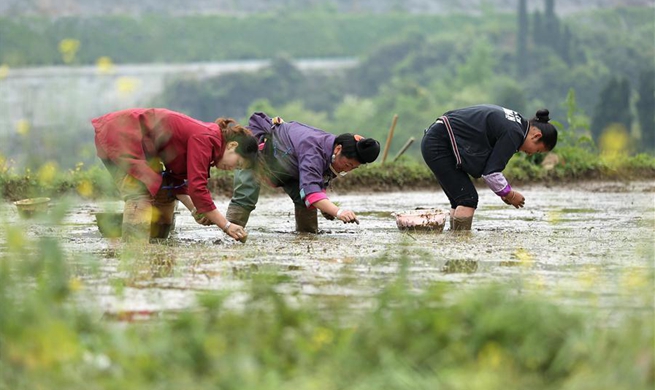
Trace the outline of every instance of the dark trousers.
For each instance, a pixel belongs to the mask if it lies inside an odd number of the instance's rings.
[[[453,152],[449,137],[444,124],[438,121],[430,126],[426,131],[421,143],[421,150],[424,160],[433,173],[448,198],[453,209],[462,206],[477,208],[478,200],[478,194],[468,174],[462,170],[457,168],[455,156]]]

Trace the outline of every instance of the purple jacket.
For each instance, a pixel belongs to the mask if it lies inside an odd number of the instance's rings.
[[[299,181],[300,196],[304,199],[313,193],[324,192],[327,186],[328,178],[335,177],[330,168],[331,158],[336,136],[319,129],[297,122],[286,122],[274,126],[271,118],[260,112],[256,112],[250,118],[248,127],[260,142],[266,134],[274,134],[275,157],[288,175]]]

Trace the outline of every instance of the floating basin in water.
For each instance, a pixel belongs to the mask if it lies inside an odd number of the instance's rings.
[[[30,218],[36,215],[43,214],[47,212],[50,202],[50,198],[46,197],[40,197],[36,198],[31,198],[15,201],[14,204],[17,208],[20,217],[25,218]]]
[[[449,212],[439,209],[418,209],[414,210],[396,213],[395,212],[396,224],[400,230],[407,230],[431,232],[439,233],[443,231]]]

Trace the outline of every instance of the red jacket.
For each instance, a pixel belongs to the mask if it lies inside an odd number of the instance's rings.
[[[221,159],[225,150],[223,135],[217,124],[203,122],[173,111],[155,108],[157,109],[130,109],[110,113],[92,120],[95,131],[95,141],[98,157],[111,160],[129,174],[145,184],[151,195],[155,196],[162,184],[162,177],[157,161],[163,162],[167,173],[179,184],[187,179],[188,189],[182,187],[174,191],[179,194],[188,193],[199,213],[209,212],[216,208],[207,185],[210,167]]]

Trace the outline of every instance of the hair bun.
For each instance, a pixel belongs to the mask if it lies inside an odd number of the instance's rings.
[[[541,109],[536,112],[536,117],[539,122],[548,123],[550,119],[549,116],[549,110],[547,109]]]
[[[374,162],[377,158],[380,152],[380,147],[379,142],[374,139],[370,138],[363,138],[356,142],[356,149],[359,161],[364,164]]]

